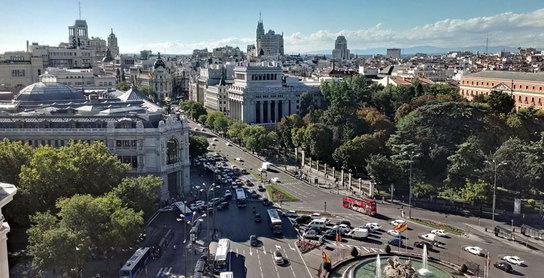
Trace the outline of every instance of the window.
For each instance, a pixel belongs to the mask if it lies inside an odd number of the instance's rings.
[[[170,139],[167,143],[167,164],[172,164],[178,162],[178,145],[176,140],[174,139]]]
[[[131,165],[132,168],[137,168],[138,166],[138,157],[136,156],[118,156],[118,159],[123,163],[125,163]]]
[[[24,77],[25,75],[25,70],[12,70],[12,77]]]

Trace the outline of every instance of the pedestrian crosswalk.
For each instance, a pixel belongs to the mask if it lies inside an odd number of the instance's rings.
[[[164,276],[168,277],[170,274],[172,270],[172,267],[161,267],[158,272],[157,271],[156,277],[166,277]]]
[[[347,244],[339,243],[337,246],[336,243],[328,243],[327,246],[334,248],[350,249],[353,247],[354,247],[358,250],[359,254],[363,254],[366,253],[370,254],[375,253],[379,253],[382,251],[378,248],[362,246]]]

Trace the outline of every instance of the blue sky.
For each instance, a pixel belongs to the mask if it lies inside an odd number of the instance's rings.
[[[284,33],[286,52],[309,52],[334,48],[334,38],[340,34],[345,35],[350,49],[364,49],[380,47],[410,47],[414,46],[461,47],[485,44],[485,38],[488,33],[491,46],[505,46],[544,47],[544,0],[468,0],[446,1],[441,0],[383,1],[350,0],[342,1],[300,0],[283,1],[199,0],[125,1],[81,0],[82,16],[88,23],[90,35],[106,38],[112,27],[118,38],[121,52],[137,52],[142,49],[171,53],[189,53],[195,48],[211,48],[226,44],[238,46],[245,51],[246,45],[254,42],[256,23],[261,11],[266,30],[271,29]],[[0,19],[0,52],[24,49],[26,41],[55,45],[68,39],[68,28],[78,17],[78,0],[41,1],[37,0],[16,1],[0,0],[0,5],[5,11]]]

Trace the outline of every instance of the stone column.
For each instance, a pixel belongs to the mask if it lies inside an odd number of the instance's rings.
[[[274,116],[274,123],[278,122],[278,121],[281,117],[280,118],[278,114],[279,112],[279,101],[276,100],[274,103],[275,103],[274,108],[275,111]]]
[[[359,191],[362,196],[362,190],[361,186],[362,182],[361,178],[358,178],[359,190]]]
[[[333,165],[332,170],[332,174],[334,180],[335,178],[335,168]]]
[[[348,176],[348,187],[351,191],[351,187],[352,183],[351,185],[352,179],[352,173],[349,173]]]
[[[316,169],[318,173],[319,171],[319,160],[317,160],[316,163]]]
[[[327,175],[327,165],[325,162],[324,166],[325,178]]]
[[[343,188],[344,185],[344,169],[342,169],[341,172],[341,182]]]
[[[295,154],[295,162],[299,161],[298,160],[298,149],[296,146],[294,150]]]
[[[260,109],[260,123],[264,123],[264,101],[259,101]]]
[[[302,157],[301,162],[301,167],[304,167],[305,163],[305,152],[303,149],[301,152],[301,159]]]
[[[271,123],[272,122],[271,119],[271,101],[267,101],[267,108],[268,106],[267,113],[267,123]]]
[[[312,169],[312,158],[310,155],[310,160],[309,165],[310,163],[309,167],[310,165],[310,173]]]

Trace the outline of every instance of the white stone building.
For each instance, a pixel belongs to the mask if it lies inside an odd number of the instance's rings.
[[[55,68],[47,68],[46,73],[55,76],[58,83],[61,83],[72,87],[81,91],[88,90],[101,90],[116,89],[116,77],[112,75],[98,75],[94,73],[93,69],[77,69]]]
[[[332,58],[338,60],[346,60],[350,59],[350,52],[348,48],[347,47],[347,41],[345,37],[343,36],[338,36],[335,42],[335,47],[332,52]]]
[[[173,114],[165,115],[164,109],[151,102],[134,87],[126,92],[117,91],[108,98],[98,99],[90,102],[78,91],[66,85],[57,83],[55,78],[49,75],[43,75],[42,81],[24,88],[12,102],[0,103],[0,137],[24,142],[32,146],[47,145],[58,147],[67,145],[69,141],[102,142],[124,162],[133,166],[128,175],[134,176],[151,174],[162,178],[161,201],[173,197],[182,195],[190,191],[190,172],[188,126],[186,119]],[[106,92],[102,97],[108,97]]]

